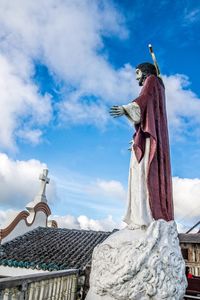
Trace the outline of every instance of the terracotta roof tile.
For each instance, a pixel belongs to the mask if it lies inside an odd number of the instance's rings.
[[[91,264],[91,258],[94,247],[105,240],[112,232],[93,231],[69,229],[53,228],[48,228],[38,227],[38,228],[14,239],[0,246],[0,265],[38,269],[53,271],[54,270],[60,270],[68,268],[75,268],[80,269],[84,268],[87,264]]]

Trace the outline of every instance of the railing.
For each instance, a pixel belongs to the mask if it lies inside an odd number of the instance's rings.
[[[200,276],[200,263],[198,262],[199,263],[195,262],[188,262],[186,263],[190,270],[190,274],[191,273],[195,276]]]
[[[4,278],[6,279],[0,279],[0,300],[76,300],[77,286],[78,279],[79,275],[79,270],[71,269],[73,270],[68,270],[37,274],[24,276],[14,277]]]

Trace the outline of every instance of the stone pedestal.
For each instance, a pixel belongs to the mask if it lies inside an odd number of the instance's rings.
[[[139,229],[135,230],[124,229],[115,233],[94,249],[90,279],[90,290],[85,300],[149,300],[147,299],[158,300],[164,299],[173,300],[182,300],[185,293],[187,282],[185,275],[185,264],[181,253],[175,221],[167,222],[163,220],[154,221],[146,230]]]

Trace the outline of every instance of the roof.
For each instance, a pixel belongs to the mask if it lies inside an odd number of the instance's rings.
[[[192,234],[188,233],[189,234],[179,234],[179,239],[180,243],[196,243],[200,244],[200,233],[196,233]]]
[[[0,246],[0,265],[6,266],[37,269],[53,271],[54,270],[60,270],[72,268],[82,269],[87,265],[91,263],[92,254],[94,247],[104,241],[112,232],[97,231],[54,228],[48,228],[38,227],[38,228],[14,239]]]

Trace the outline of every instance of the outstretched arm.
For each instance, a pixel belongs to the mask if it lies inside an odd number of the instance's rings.
[[[138,104],[134,102],[130,103],[126,105],[123,105],[124,112],[126,116],[133,125],[140,123],[141,119],[141,112],[140,108]]]

